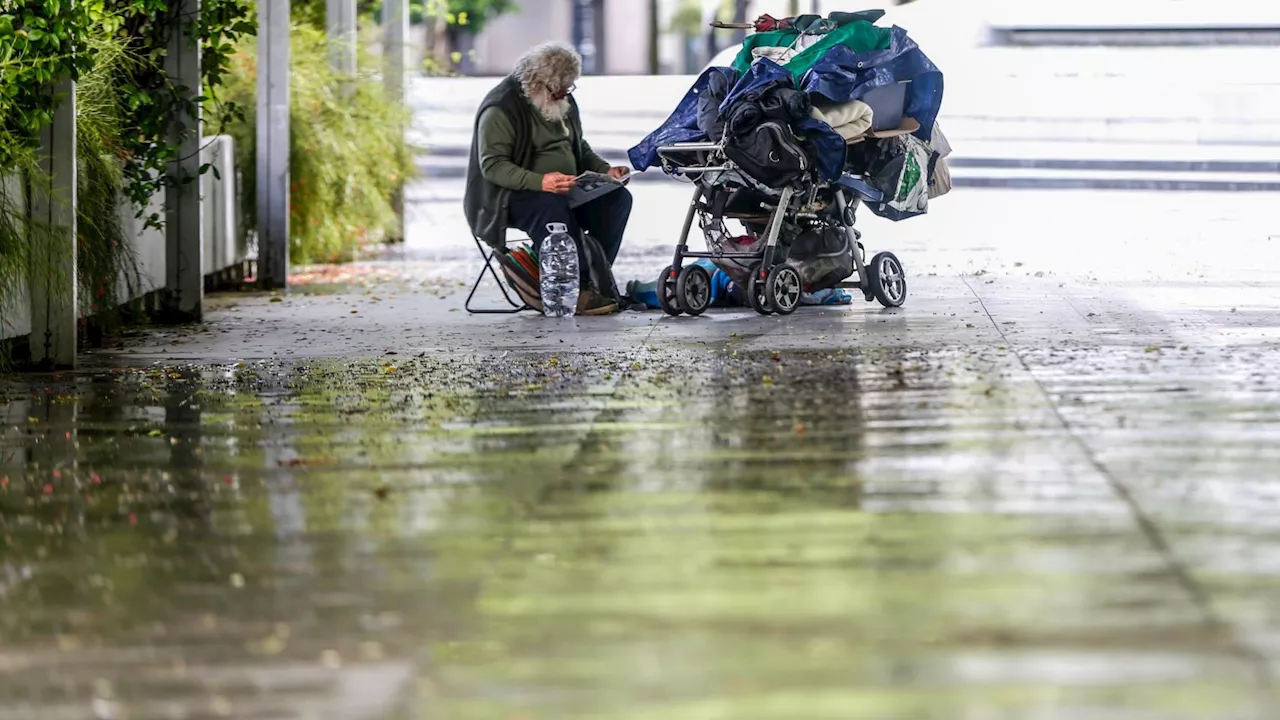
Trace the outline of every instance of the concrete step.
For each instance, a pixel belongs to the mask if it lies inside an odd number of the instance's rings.
[[[955,182],[959,186],[1116,189],[1251,192],[1280,190],[1280,148],[1117,146],[1069,144],[980,143],[968,147],[972,152],[957,151],[948,159]],[[436,148],[417,159],[423,178],[436,181],[461,180],[466,174],[468,147]],[[635,176],[638,182],[675,181],[654,170]],[[597,148],[605,158],[624,158],[626,150],[620,148]]]

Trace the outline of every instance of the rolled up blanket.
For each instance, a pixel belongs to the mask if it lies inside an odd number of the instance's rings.
[[[752,130],[763,122],[765,115],[759,104],[752,102],[738,103],[730,109],[725,124],[725,131],[732,136],[741,136]]]
[[[855,100],[849,102],[819,107],[814,105],[809,112],[810,117],[828,124],[846,141],[863,135],[871,128],[874,115],[872,108],[866,103]]]

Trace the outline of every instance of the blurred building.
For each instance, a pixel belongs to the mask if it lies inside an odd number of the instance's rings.
[[[472,45],[474,61],[466,69],[473,74],[492,75],[508,73],[517,57],[532,45],[549,39],[574,43],[583,55],[586,74],[648,74],[651,70],[651,50],[656,42],[658,71],[664,73],[696,73],[719,51],[735,44],[739,37],[730,31],[711,32],[706,24],[714,15],[730,20],[736,12],[748,21],[766,13],[777,17],[879,6],[889,10],[891,21],[900,23],[915,35],[931,35],[931,48],[955,42],[967,46],[992,43],[1019,45],[1064,44],[1174,45],[1185,44],[1275,44],[1280,42],[1280,2],[1265,3],[1258,0],[1074,0],[1070,2],[1031,2],[1027,0],[886,0],[880,3],[861,3],[844,0],[746,0],[740,7],[737,0],[518,0],[520,10],[492,20]],[[656,23],[651,23],[652,7],[657,9]]]
[[[651,7],[657,6],[659,69],[663,72],[686,72],[705,63],[718,47],[708,49],[705,24],[717,11],[724,12],[735,5],[733,0],[634,0],[519,0],[520,10],[495,18],[473,42],[474,60],[470,70],[475,75],[497,75],[509,72],[516,59],[530,46],[548,40],[574,43],[583,55],[586,74],[646,74],[650,73]],[[801,13],[848,7],[848,2],[801,0],[751,0],[746,3],[746,17],[753,19],[764,12],[779,17],[786,16],[795,4]],[[696,34],[683,34],[673,27],[672,20],[691,7],[700,15]],[[719,33],[719,39],[725,44],[731,42],[728,33]]]
[[[650,4],[645,0],[519,0],[520,10],[494,19],[476,39],[473,48],[475,56],[473,73],[481,75],[498,75],[508,73],[519,56],[532,45],[549,40],[573,43],[583,55],[585,74],[648,74],[649,67]]]

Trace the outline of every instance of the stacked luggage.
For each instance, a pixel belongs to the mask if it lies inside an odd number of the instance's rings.
[[[837,287],[859,289],[867,300],[898,308],[906,298],[906,272],[893,252],[880,252],[867,259],[855,222],[857,207],[864,204],[875,214],[896,221],[927,213],[929,201],[950,189],[944,156],[950,151],[936,123],[943,94],[943,75],[901,28],[874,25],[885,14],[880,11],[758,19],[731,67],[711,67],[700,76],[665,123],[628,152],[636,170],[658,167],[695,187],[671,265],[660,273],[656,291],[658,305],[671,315],[699,315],[710,305],[711,278],[704,266],[684,260],[707,260],[745,288],[748,305],[762,314],[794,312],[805,294]],[[695,224],[705,237],[707,251],[692,250],[687,242]],[[739,223],[742,233],[733,232],[726,223]]]
[[[695,83],[665,123],[629,151],[631,162],[638,170],[663,166],[658,147],[699,141],[722,142],[726,155],[760,182],[777,189],[812,171],[829,182],[845,174],[860,178],[885,195],[883,202],[867,203],[872,212],[895,221],[927,213],[928,202],[951,189],[946,159],[951,150],[936,122],[943,96],[943,75],[902,28],[875,25],[884,15],[882,9],[778,19],[766,15],[748,26],[715,23],[719,27],[749,27],[757,32],[747,36],[731,67],[709,68]]]

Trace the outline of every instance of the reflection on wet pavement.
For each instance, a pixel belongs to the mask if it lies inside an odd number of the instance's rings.
[[[1150,365],[1146,383],[1112,385],[1093,355],[1045,357],[1030,374],[1013,351],[735,351],[671,351],[450,358],[389,356],[379,363],[329,361],[119,369],[6,380],[0,389],[0,720],[107,718],[779,719],[784,718],[1268,718],[1280,559],[1275,526],[1276,472],[1277,373],[1246,362],[1222,384],[1225,352],[1206,358],[1216,373],[1161,379],[1154,354],[1137,349],[1107,367]],[[1252,385],[1250,372],[1266,372],[1269,386]]]

